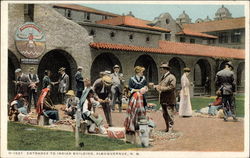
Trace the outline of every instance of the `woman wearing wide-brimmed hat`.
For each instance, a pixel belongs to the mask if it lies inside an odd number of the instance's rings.
[[[184,74],[182,76],[181,80],[181,84],[182,88],[180,94],[180,99],[179,112],[179,116],[188,117],[192,116],[192,107],[190,97],[190,86],[191,86],[190,82],[188,78],[189,75],[191,70],[189,69],[191,68],[184,68]]]

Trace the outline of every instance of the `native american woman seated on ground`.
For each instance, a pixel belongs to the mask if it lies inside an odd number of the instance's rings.
[[[86,88],[83,92],[81,97],[79,107],[78,107],[81,111],[81,115],[83,120],[87,120],[88,122],[88,132],[93,133],[97,133],[99,132],[103,134],[104,132],[105,134],[105,127],[104,129],[102,122],[103,124],[103,118],[98,114],[94,112],[93,111],[93,104],[96,104],[96,100],[94,98],[94,91],[90,88]]]
[[[9,120],[16,121],[18,121],[18,114],[22,113],[22,114],[26,115],[28,114],[27,110],[28,106],[28,102],[24,97],[23,99],[23,95],[20,93],[19,92],[9,104],[8,112]]]
[[[44,88],[41,93],[38,100],[37,104],[37,108],[36,110],[38,114],[38,119],[36,120],[39,120],[41,115],[43,115],[54,121],[58,121],[59,119],[58,111],[54,108],[52,101],[50,98],[50,88]]]

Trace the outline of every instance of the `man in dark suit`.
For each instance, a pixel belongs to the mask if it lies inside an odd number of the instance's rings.
[[[65,72],[65,68],[63,67],[61,67],[58,72],[61,74],[61,77],[60,77],[58,82],[59,84],[58,90],[59,94],[59,101],[61,104],[65,104],[65,95],[68,90],[69,86],[69,77]]]
[[[82,72],[82,68],[83,67],[79,66],[75,75],[76,86],[76,90],[77,92],[76,97],[81,98],[82,92],[84,89],[84,84],[83,77],[81,73]]]
[[[234,77],[233,68],[233,66],[231,62],[227,62],[224,69],[220,71],[216,74],[216,84],[220,91],[221,91],[223,108],[224,116],[224,121],[227,121],[228,117],[232,116],[233,120],[237,121],[236,115],[235,113],[234,94],[236,91],[236,85]]]
[[[162,107],[163,115],[166,125],[166,132],[168,132],[172,130],[173,129],[174,121],[174,107],[176,103],[175,88],[176,90],[176,79],[174,75],[169,72],[170,68],[167,63],[163,63],[160,67],[160,72],[162,75],[161,81],[160,81],[158,85],[155,86],[155,89],[159,92],[160,96],[160,103]]]
[[[35,68],[33,67],[32,66],[29,70],[29,74],[28,75],[30,84],[29,85],[29,104],[31,105],[32,98],[33,96],[34,103],[34,107],[36,107],[37,99],[37,88],[39,81],[38,75],[34,73]]]

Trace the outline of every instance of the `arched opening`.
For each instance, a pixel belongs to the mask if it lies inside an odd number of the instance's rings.
[[[14,85],[13,80],[15,80],[15,70],[18,68],[20,68],[20,64],[17,58],[14,53],[9,50],[8,51],[8,100],[9,100],[13,98],[14,98],[16,92],[15,91],[15,83]]]
[[[52,50],[44,55],[41,60],[38,67],[38,75],[40,80],[39,89],[41,89],[42,85],[42,80],[44,76],[44,72],[45,70],[49,70],[52,72],[51,79],[54,82],[58,81],[60,75],[58,72],[59,68],[64,67],[66,68],[65,72],[69,75],[69,80],[70,82],[69,89],[73,89],[73,88],[75,85],[74,74],[76,73],[77,69],[77,65],[75,61],[71,55],[67,52],[63,50],[55,49],[56,50]],[[58,85],[56,85],[52,87],[51,97],[53,102],[58,103]]]
[[[152,57],[148,55],[143,55],[139,57],[136,61],[134,66],[142,66],[146,69],[145,70],[144,74],[148,83],[151,82],[155,83],[156,85],[158,82],[158,72],[156,64]]]
[[[196,62],[194,70],[194,95],[204,95],[206,91],[211,92],[211,68],[210,64],[207,60],[203,59],[201,59]],[[207,76],[209,81],[210,81],[208,86],[206,86],[207,88],[205,91],[205,86],[207,78]]]
[[[169,66],[171,67],[170,71],[176,78],[177,89],[180,89],[181,87],[181,77],[183,73],[183,70],[185,66],[185,63],[179,58],[176,57],[172,58],[169,62]]]
[[[242,93],[244,93],[245,79],[245,63],[243,62],[241,63],[240,63],[237,69],[237,92]]]
[[[113,67],[113,66],[117,64],[118,65],[120,66],[120,72],[122,72],[122,69],[121,64],[118,58],[114,55],[110,53],[103,53],[99,55],[94,59],[94,60],[91,67],[91,81],[92,83],[97,79],[99,78],[99,73],[103,71],[111,71],[112,73]]]

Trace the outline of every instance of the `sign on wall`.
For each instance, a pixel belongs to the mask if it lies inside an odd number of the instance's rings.
[[[18,28],[16,32],[15,37],[16,46],[19,52],[23,55],[28,58],[36,58],[38,57],[44,52],[45,48],[45,35],[41,28],[39,26],[32,22],[26,22]]]

